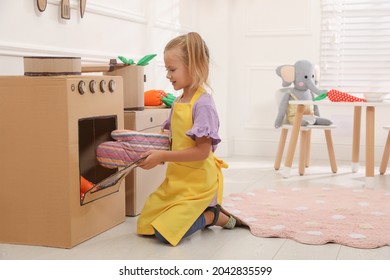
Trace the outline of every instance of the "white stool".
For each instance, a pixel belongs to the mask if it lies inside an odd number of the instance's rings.
[[[307,126],[302,126],[300,129],[300,141],[299,164],[299,174],[303,175],[306,167],[309,167],[310,159],[311,130],[315,129],[324,130],[327,146],[330,163],[332,172],[335,173],[337,172],[337,166],[333,144],[331,133],[331,129],[333,129],[337,126],[331,125],[327,126],[315,125],[309,125]],[[280,167],[284,149],[288,132],[292,125],[283,125],[281,128],[281,133],[277,151],[275,160],[274,165],[274,170],[279,170]],[[287,175],[283,177],[288,177]]]

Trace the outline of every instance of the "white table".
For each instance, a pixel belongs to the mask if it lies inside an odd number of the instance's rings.
[[[359,165],[360,130],[361,126],[361,112],[362,108],[366,108],[366,143],[365,147],[366,157],[365,173],[366,177],[374,177],[374,157],[375,135],[375,108],[378,107],[386,106],[390,108],[390,102],[386,101],[380,102],[333,102],[326,100],[322,101],[300,100],[289,101],[290,104],[297,104],[297,112],[295,117],[286,158],[285,161],[285,167],[287,170],[291,169],[296,146],[298,139],[301,123],[305,105],[316,105],[320,106],[325,104],[329,106],[347,106],[354,107],[353,135],[352,148],[352,171],[356,172]]]

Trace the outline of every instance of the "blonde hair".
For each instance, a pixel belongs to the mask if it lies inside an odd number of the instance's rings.
[[[206,44],[199,34],[195,32],[190,32],[190,33],[183,35],[177,37],[171,40],[165,47],[164,52],[172,49],[178,47],[181,51],[181,59],[184,65],[187,67],[192,78],[191,88],[196,89],[205,85],[209,87],[208,77],[209,75],[209,52],[208,48]]]

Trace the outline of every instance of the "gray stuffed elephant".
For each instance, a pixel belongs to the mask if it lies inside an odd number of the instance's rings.
[[[316,86],[320,73],[319,67],[306,60],[299,60],[293,65],[282,65],[276,68],[277,75],[281,77],[283,81],[282,85],[284,88],[275,93],[280,95],[280,101],[278,113],[274,126],[278,129],[283,123],[286,116],[288,123],[292,124],[296,111],[296,106],[289,104],[289,100],[312,100],[316,94],[317,96],[328,91],[320,89]],[[333,123],[330,120],[320,117],[319,108],[315,105],[307,105],[305,107],[304,116],[301,125],[306,126],[310,124],[319,125],[329,125]],[[289,87],[292,83],[294,87]]]

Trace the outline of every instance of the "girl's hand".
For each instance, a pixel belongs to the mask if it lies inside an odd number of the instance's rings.
[[[211,149],[211,139],[206,137],[202,137],[200,138],[196,138],[196,146],[186,149],[173,151],[159,150],[152,150],[145,153],[140,156],[142,157],[146,157],[145,159],[138,162],[136,165],[146,170],[153,168],[158,165],[167,162],[186,162],[204,160],[207,158],[210,153]]]
[[[151,150],[142,155],[141,157],[147,157],[144,159],[137,163],[137,166],[142,168],[143,169],[147,170],[151,169],[160,164],[162,164],[164,163],[163,156],[164,151],[156,150]]]

